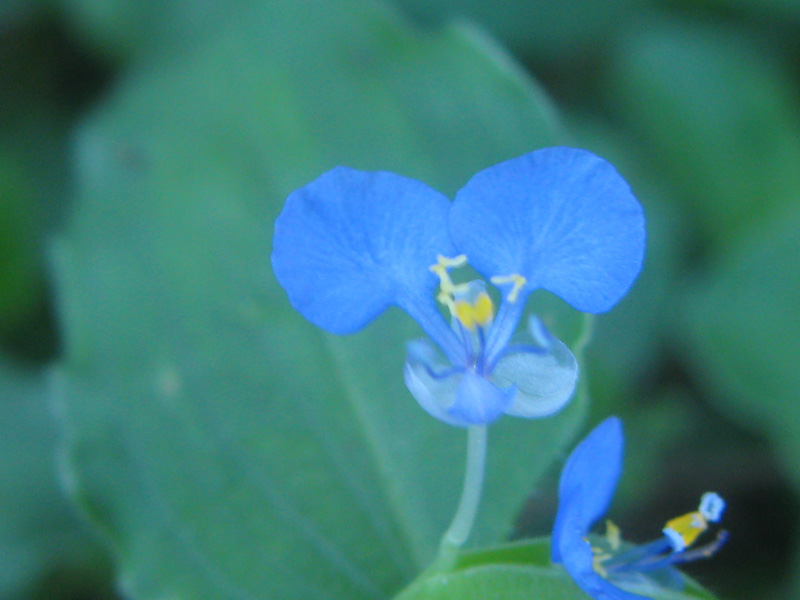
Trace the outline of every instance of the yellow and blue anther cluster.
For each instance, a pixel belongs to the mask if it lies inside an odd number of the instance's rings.
[[[716,522],[720,520],[725,507],[725,502],[719,495],[713,492],[706,492],[701,498],[698,509],[670,520],[665,525],[662,531],[676,552],[681,552],[693,544],[700,535],[708,529],[710,522]]]

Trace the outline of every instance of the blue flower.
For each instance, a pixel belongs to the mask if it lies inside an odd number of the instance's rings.
[[[680,589],[684,579],[672,566],[710,556],[724,543],[726,534],[722,531],[714,541],[702,547],[689,549],[710,523],[720,521],[726,503],[716,493],[708,492],[702,496],[698,509],[668,521],[662,530],[663,536],[648,544],[636,546],[622,542],[618,528],[609,522],[605,538],[590,535],[590,529],[607,511],[621,473],[624,442],[621,421],[612,416],[595,428],[572,452],[562,472],[559,487],[559,506],[552,539],[552,557],[554,562],[563,564],[576,583],[594,600],[641,600],[649,598],[633,591],[647,594],[656,583]]]
[[[391,305],[399,306],[418,322],[430,339],[410,343],[404,373],[406,385],[424,409],[447,423],[460,426],[488,424],[504,413],[528,418],[549,415],[563,407],[574,391],[578,367],[569,349],[533,318],[521,343],[511,342],[530,292],[541,288],[556,294],[580,311],[596,313],[608,310],[625,294],[641,269],[645,237],[643,211],[623,179],[610,164],[585,150],[557,147],[536,151],[480,171],[458,192],[453,202],[424,183],[388,172],[365,172],[339,166],[290,194],[275,224],[272,259],[274,271],[295,309],[317,326],[339,335],[357,331]],[[455,283],[451,271],[469,264],[503,294],[497,308],[483,280]]]

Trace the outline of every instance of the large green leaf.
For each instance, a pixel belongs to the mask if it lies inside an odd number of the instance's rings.
[[[456,505],[463,465],[464,433],[430,419],[402,387],[403,342],[420,332],[404,315],[392,310],[360,335],[340,339],[321,333],[293,313],[268,268],[270,229],[287,192],[336,164],[398,171],[453,194],[475,170],[554,141],[550,110],[540,93],[496,47],[473,31],[460,28],[422,36],[390,13],[364,2],[267,3],[228,25],[198,48],[171,57],[159,68],[131,73],[77,132],[78,195],[74,219],[52,251],[66,348],[56,391],[68,440],[68,466],[77,501],[114,544],[120,560],[122,588],[133,598],[377,598],[389,596],[429,561]],[[505,534],[534,481],[571,438],[585,404],[578,401],[560,416],[540,423],[506,420],[491,428],[488,485],[476,539],[497,540]],[[541,298],[542,311],[555,330],[573,343],[580,332],[580,319],[550,298]]]

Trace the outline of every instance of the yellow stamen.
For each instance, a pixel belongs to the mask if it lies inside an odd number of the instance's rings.
[[[467,256],[462,254],[451,259],[441,255],[437,255],[437,263],[429,267],[432,272],[437,275],[440,281],[440,287],[441,291],[439,295],[448,294],[452,295],[454,293],[466,289],[466,284],[454,284],[448,273],[448,268],[460,267],[467,263]]]
[[[522,288],[527,282],[526,278],[518,274],[512,274],[507,276],[495,276],[490,279],[491,283],[497,286],[509,283],[514,284],[507,298],[512,303],[516,301]]]
[[[454,284],[447,270],[467,265],[467,256],[462,254],[453,258],[449,258],[441,255],[437,256],[437,263],[431,266],[430,270],[438,276],[440,290],[437,296],[437,300],[448,308],[452,317],[456,318],[467,329],[473,331],[477,326],[484,327],[491,323],[494,316],[494,305],[488,294],[484,291],[474,294],[475,288],[468,283]],[[473,291],[472,298],[470,293],[471,289]]]
[[[440,286],[443,293],[452,293],[457,286],[453,284],[447,269],[462,266],[467,263],[467,256],[462,254],[451,259],[441,255],[437,255],[437,263],[430,266],[430,270],[437,275],[440,281]]]
[[[608,549],[591,546],[593,557],[592,564],[593,570],[604,578],[608,578],[608,574],[607,570],[603,565],[604,562],[613,557],[615,552],[621,547],[621,530],[616,524],[609,520],[606,520],[606,527],[605,540],[608,545]],[[588,543],[590,543],[587,537],[583,539]]]
[[[449,258],[442,255],[437,255],[437,263],[430,266],[430,270],[440,279],[440,291],[437,296],[437,300],[448,308],[452,316],[455,316],[457,311],[453,299],[453,295],[457,292],[462,291],[467,287],[463,284],[457,285],[453,283],[447,269],[461,266],[467,262],[467,256],[462,254],[453,258]]]
[[[702,533],[708,528],[708,524],[704,516],[698,511],[694,511],[672,519],[666,523],[662,531],[667,536],[674,546],[676,551],[680,551],[692,545],[701,533]]]
[[[606,531],[605,536],[610,548],[615,551],[619,549],[621,544],[621,530],[616,524],[609,520],[606,520]]]
[[[604,578],[608,578],[608,573],[602,563],[612,557],[612,555],[596,547],[592,547],[592,551],[594,555],[592,559],[592,564],[593,570]]]
[[[464,253],[453,258],[449,258],[442,255],[437,255],[437,264],[431,266],[430,269],[435,272],[441,269],[447,270],[445,269],[463,266],[467,263],[467,257]]]

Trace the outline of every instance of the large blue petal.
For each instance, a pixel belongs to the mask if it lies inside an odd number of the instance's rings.
[[[386,172],[364,172],[344,167],[337,167],[290,194],[276,222],[273,242],[272,263],[277,279],[286,291],[294,308],[314,324],[333,333],[343,334],[357,331],[392,303],[405,307],[424,303],[431,304],[421,311],[427,315],[435,315],[434,292],[438,280],[428,267],[436,262],[438,254],[455,255],[447,227],[448,212],[451,204],[446,197],[421,182]]]
[[[609,163],[587,151],[563,147],[539,150],[494,166],[476,174],[457,195],[450,216],[451,235],[459,251],[467,255],[471,265],[487,277],[520,274],[528,280],[525,293],[537,288],[544,288],[558,295],[580,311],[597,313],[610,309],[627,291],[640,271],[644,253],[645,233],[643,211],[624,180]]]
[[[609,417],[594,429],[571,453],[562,472],[559,484],[559,507],[554,528],[552,550],[554,562],[567,562],[567,557],[562,555],[563,548],[567,547],[573,538],[583,538],[595,522],[607,511],[621,474],[624,443],[621,421],[615,417]]]

